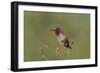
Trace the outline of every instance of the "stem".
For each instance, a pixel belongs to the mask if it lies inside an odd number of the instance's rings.
[[[49,59],[45,56],[44,52],[44,49],[41,49],[41,57],[46,60],[47,60]]]

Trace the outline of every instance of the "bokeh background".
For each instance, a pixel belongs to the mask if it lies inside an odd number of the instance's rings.
[[[29,11],[24,11],[24,61],[30,62],[31,61],[35,61],[58,60],[66,60],[81,59],[85,59],[90,58],[90,16],[89,14],[77,13],[68,13],[52,12],[45,12]],[[58,42],[54,33],[50,31],[52,28],[56,28],[54,27],[59,27],[63,30],[66,35],[70,37],[70,39],[75,43],[72,46],[72,50],[69,51],[68,48],[62,48],[60,54],[56,54],[56,49],[58,45]],[[43,44],[46,44],[44,43],[48,44],[48,48],[43,48]],[[42,55],[41,53],[41,48],[43,53]],[[44,54],[44,58],[43,56]]]

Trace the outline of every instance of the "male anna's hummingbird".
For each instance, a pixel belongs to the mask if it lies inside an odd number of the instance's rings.
[[[59,45],[59,47],[63,47],[64,46],[66,48],[72,49],[71,44],[73,44],[73,42],[70,42],[68,37],[66,36],[65,35],[63,31],[58,27],[56,28],[51,30],[52,32],[53,30],[56,35]]]

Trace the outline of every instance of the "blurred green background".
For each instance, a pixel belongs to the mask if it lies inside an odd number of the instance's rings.
[[[90,58],[90,16],[89,14],[75,13],[68,13],[52,12],[45,12],[29,11],[24,11],[24,61],[44,61],[48,59],[49,60],[61,60],[81,59],[85,59]],[[57,27],[60,27],[64,32],[67,35],[71,38],[74,43],[72,46],[73,49],[70,51],[69,52],[68,48],[62,48],[60,54],[56,54],[56,50],[58,43],[58,42],[55,35],[50,29]],[[44,48],[42,47],[44,43],[48,43],[48,48]],[[42,56],[41,51],[42,50],[44,57]]]

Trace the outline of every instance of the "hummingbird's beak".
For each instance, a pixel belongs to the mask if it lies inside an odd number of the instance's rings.
[[[51,29],[50,31],[57,31],[55,29]]]

